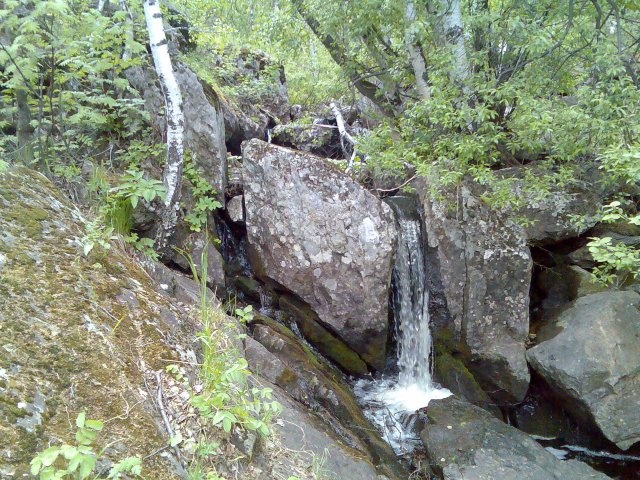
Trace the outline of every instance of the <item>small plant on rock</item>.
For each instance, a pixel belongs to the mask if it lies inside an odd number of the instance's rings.
[[[65,444],[58,446],[52,446],[37,454],[31,461],[31,474],[42,480],[61,480],[65,479],[74,480],[97,479],[98,477],[94,472],[98,460],[104,453],[104,449],[98,453],[94,451],[93,444],[99,432],[103,429],[104,425],[101,421],[86,419],[86,415],[83,411],[76,419],[76,445]],[[137,457],[128,457],[114,465],[109,471],[107,479],[121,479],[123,474],[138,476],[142,473],[141,460]]]

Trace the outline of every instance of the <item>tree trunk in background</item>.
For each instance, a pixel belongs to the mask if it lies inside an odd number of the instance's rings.
[[[26,89],[16,89],[15,94],[17,110],[17,115],[16,134],[18,142],[18,151],[15,159],[26,165],[30,165],[33,161],[33,154],[32,143],[33,129],[30,124],[31,120],[31,114],[28,102],[28,95]]]
[[[156,237],[156,248],[161,254],[166,250],[169,239],[175,230],[178,219],[179,204],[182,178],[184,121],[182,96],[174,72],[166,38],[159,4],[157,0],[144,0],[144,10],[155,69],[161,84],[165,99],[167,126],[167,156],[163,175],[163,179],[166,190],[166,196],[161,214],[161,222]]]
[[[453,50],[455,63],[453,75],[455,80],[462,83],[468,78],[471,72],[466,52],[464,37],[464,30],[462,17],[460,0],[440,0],[443,25],[444,40],[446,44],[451,46]]]
[[[405,44],[414,73],[416,84],[416,88],[421,99],[426,100],[430,98],[430,89],[427,80],[427,74],[426,63],[416,38],[416,13],[415,6],[412,0],[406,2],[405,13]]]

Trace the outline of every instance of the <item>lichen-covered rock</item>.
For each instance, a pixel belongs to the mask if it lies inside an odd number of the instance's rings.
[[[62,440],[73,441],[74,430],[69,423],[81,411],[87,411],[87,417],[108,421],[97,441],[97,451],[106,446],[105,460],[115,461],[130,455],[145,457],[143,464],[145,476],[158,479],[180,478],[182,473],[172,451],[164,448],[168,441],[146,385],[155,388],[155,371],[164,369],[167,360],[194,361],[185,355],[192,347],[193,319],[165,296],[154,291],[148,276],[128,255],[114,247],[108,251],[96,244],[88,257],[83,257],[80,240],[85,234],[82,215],[73,208],[44,176],[25,168],[0,173],[0,254],[3,260],[0,288],[0,476],[4,479],[21,478],[29,473],[29,462],[38,451]]]
[[[619,292],[611,291],[591,294],[578,299],[562,312],[552,324],[537,334],[543,342],[527,351],[527,357],[532,367],[555,389],[569,399],[567,406],[578,417],[594,422],[606,437],[624,450],[640,440],[640,295],[630,291]]]
[[[184,138],[185,148],[188,149],[199,172],[217,192],[219,201],[223,201],[227,178],[227,153],[225,141],[225,124],[218,96],[212,88],[199,80],[195,73],[182,63],[177,63],[175,69],[176,78],[179,84],[183,99],[184,125]],[[153,127],[162,133],[166,130],[162,89],[157,86],[157,77],[153,68],[135,67],[127,70],[126,75],[131,85],[139,92],[145,102],[145,109],[149,112]]]
[[[276,144],[308,152],[325,157],[334,157],[336,154],[342,156],[339,135],[336,128],[327,125],[305,124],[286,124],[277,126],[273,129],[272,136],[272,141]]]
[[[502,422],[480,408],[469,404],[452,396],[441,400],[432,400],[426,410],[426,425],[422,430],[420,436],[427,449],[429,459],[431,464],[444,480],[578,480],[605,480],[609,477],[576,460],[561,461],[547,451],[528,435]]]
[[[519,167],[499,170],[496,174],[505,179],[511,179],[511,192],[522,203],[518,208],[508,207],[501,212],[504,216],[512,218],[520,217],[527,220],[524,228],[526,237],[529,242],[535,244],[548,244],[580,235],[595,225],[598,220],[597,212],[603,197],[592,184],[595,180],[583,172],[584,180],[575,179],[573,183],[560,187],[552,185],[547,189],[539,188],[533,191],[530,184],[544,184],[542,177],[546,173],[534,167]],[[580,217],[580,221],[575,220]]]
[[[530,378],[525,356],[525,345],[529,332],[529,292],[532,262],[523,229],[487,206],[464,185],[458,195],[454,193],[437,200],[423,182],[417,182],[422,205],[428,242],[437,261],[451,323],[444,326],[464,355],[466,365],[490,395],[500,401],[520,401],[525,396]]]
[[[244,222],[244,199],[243,195],[233,197],[227,201],[226,208],[228,214],[231,221],[238,223]]]
[[[377,369],[384,367],[388,326],[388,294],[396,236],[395,226],[390,208],[360,186],[319,157],[254,140],[245,145],[243,154],[246,219],[249,244],[253,247],[256,270],[265,280],[271,279],[290,290],[311,306],[323,324],[338,336],[370,365]]]

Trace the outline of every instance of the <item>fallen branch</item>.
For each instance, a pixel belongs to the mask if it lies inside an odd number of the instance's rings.
[[[398,190],[402,188],[408,184],[417,177],[414,175],[400,185],[399,186],[388,189],[382,189],[378,188],[374,189],[375,191],[383,193],[392,192]]]

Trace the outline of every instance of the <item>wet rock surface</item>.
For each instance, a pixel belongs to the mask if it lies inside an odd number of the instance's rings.
[[[567,405],[577,417],[596,425],[608,439],[624,450],[640,440],[640,314],[640,295],[632,291],[622,292],[611,291],[587,295],[570,304],[559,316],[539,333],[542,342],[527,352],[527,357],[531,365],[547,382],[570,400]]]
[[[255,254],[256,273],[266,280],[271,279],[295,293],[315,311],[324,327],[330,329],[373,368],[380,369],[384,367],[388,327],[388,294],[396,236],[395,226],[390,208],[345,175],[335,169],[322,158],[253,140],[245,145],[243,156],[246,220],[249,243]]]
[[[526,393],[529,381],[529,372],[525,357],[525,345],[529,332],[529,294],[532,260],[523,229],[489,208],[464,185],[458,195],[453,192],[443,199],[434,199],[425,183],[417,183],[422,204],[427,238],[438,265],[449,316],[448,325],[438,326],[448,331],[444,335],[461,351],[467,367],[493,399],[503,402],[520,401]],[[444,334],[436,332],[436,339]]]
[[[592,479],[605,480],[609,477],[576,460],[561,461],[526,434],[502,422],[480,408],[469,404],[455,397],[450,397],[445,399],[432,401],[426,411],[425,425],[420,435],[427,449],[430,462],[440,476],[445,480],[547,480]]]
[[[289,397],[306,407],[305,417],[296,410],[291,413],[300,418],[315,431],[318,418],[322,419],[324,433],[345,446],[335,455],[338,466],[346,461],[347,465],[353,465],[353,456],[366,459],[366,463],[377,466],[378,471],[393,479],[401,480],[406,473],[399,464],[390,446],[384,442],[371,423],[365,418],[350,389],[342,379],[340,374],[329,366],[301,343],[290,330],[270,319],[258,316],[252,325],[253,337],[246,340],[245,355],[252,371],[284,391]],[[341,466],[339,471],[332,472],[340,478],[352,478],[343,470]],[[323,439],[319,445],[326,443]],[[315,451],[319,446],[311,448]]]

